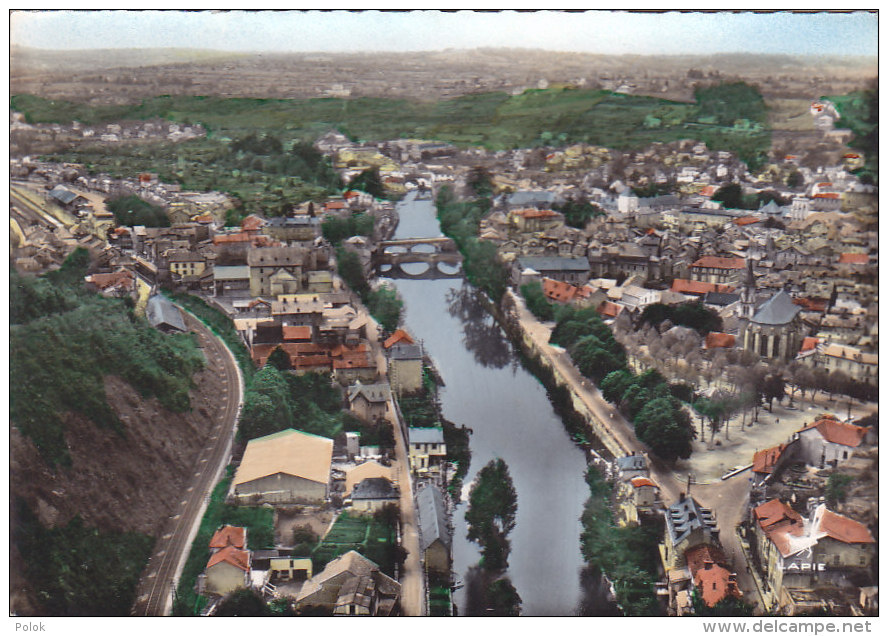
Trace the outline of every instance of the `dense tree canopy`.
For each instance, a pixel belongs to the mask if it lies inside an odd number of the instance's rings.
[[[517,497],[507,465],[502,459],[496,459],[491,461],[480,470],[469,496],[469,504],[465,517],[468,527],[468,538],[481,543],[484,568],[488,570],[502,570],[506,568],[509,549],[507,536],[514,527],[517,508]]]

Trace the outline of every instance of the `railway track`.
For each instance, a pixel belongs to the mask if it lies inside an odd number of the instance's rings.
[[[169,614],[175,589],[191,544],[209,500],[211,492],[228,463],[240,405],[242,389],[238,370],[233,358],[221,341],[202,323],[184,311],[188,327],[197,333],[205,352],[208,364],[220,369],[224,375],[223,402],[219,407],[218,420],[194,466],[194,471],[182,499],[176,503],[173,513],[167,520],[141,578],[131,616],[163,616]]]

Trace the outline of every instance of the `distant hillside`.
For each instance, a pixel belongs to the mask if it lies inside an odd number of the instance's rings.
[[[259,130],[295,138],[312,139],[333,127],[355,138],[372,141],[411,137],[435,139],[463,146],[484,146],[491,150],[585,143],[618,149],[639,148],[654,142],[666,142],[687,138],[703,140],[712,149],[733,151],[754,167],[769,147],[770,139],[766,110],[761,96],[755,88],[739,81],[697,88],[698,103],[685,103],[620,92],[569,87],[527,90],[515,96],[502,92],[481,93],[433,102],[374,98],[289,100],[227,99],[204,97],[156,97],[133,106],[95,107],[76,102],[50,101],[26,95],[12,96],[11,107],[24,113],[29,122],[69,121],[73,119],[90,124],[117,119],[140,119],[164,117],[184,122],[199,122],[216,135],[239,136]],[[59,156],[60,160],[91,164],[96,170],[111,169],[119,161],[120,149],[109,158],[106,146],[91,149],[83,148]],[[156,163],[143,169],[164,172],[163,154],[154,149],[146,159]],[[174,152],[181,154],[208,142],[178,145]]]
[[[633,93],[683,101],[691,100],[695,84],[701,81],[744,81],[757,84],[765,97],[813,97],[824,94],[843,94],[860,88],[864,80],[878,74],[877,60],[871,58],[733,54],[652,56],[616,55],[501,48],[415,52],[319,53],[234,53],[185,49],[141,49],[78,51],[47,51],[12,47],[11,56],[11,92],[102,104],[132,103],[158,95],[192,95],[297,99],[334,96],[401,98],[428,101],[490,91],[518,92],[544,84],[577,82],[579,87],[613,89],[627,82]]]

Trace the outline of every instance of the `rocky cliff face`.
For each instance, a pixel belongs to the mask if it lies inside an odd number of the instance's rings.
[[[218,396],[222,394],[219,376],[213,368],[206,368],[194,376],[197,388],[191,391],[191,411],[186,413],[173,413],[159,406],[156,400],[143,398],[130,386],[116,377],[106,377],[105,385],[108,402],[125,425],[124,434],[99,427],[81,416],[68,414],[65,437],[72,461],[70,468],[52,468],[43,461],[32,442],[12,426],[10,432],[10,486],[11,502],[22,499],[46,528],[65,524],[79,514],[85,525],[103,531],[133,531],[156,537],[174,508],[181,500],[221,407]],[[20,614],[40,613],[25,578],[21,558],[14,546],[11,552],[11,611]],[[11,524],[15,525],[14,509],[11,505]]]

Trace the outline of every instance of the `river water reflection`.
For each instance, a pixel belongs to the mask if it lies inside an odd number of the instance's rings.
[[[577,615],[583,595],[580,577],[584,564],[579,545],[581,527],[579,519],[588,491],[583,478],[586,465],[584,453],[571,442],[547,397],[544,387],[521,365],[504,333],[478,302],[475,289],[460,279],[419,280],[393,279],[405,304],[404,324],[415,337],[421,339],[446,385],[441,391],[443,417],[473,430],[470,440],[472,459],[465,483],[470,484],[478,470],[493,458],[502,458],[508,465],[518,496],[517,524],[510,537],[509,575],[523,601],[523,615]],[[440,235],[432,200],[416,200],[411,195],[398,205],[401,221],[395,238],[431,237]],[[477,563],[481,555],[475,543],[466,540],[465,502],[455,509],[453,550],[455,579],[464,581],[469,568]],[[465,587],[454,594],[456,605],[465,611]]]

